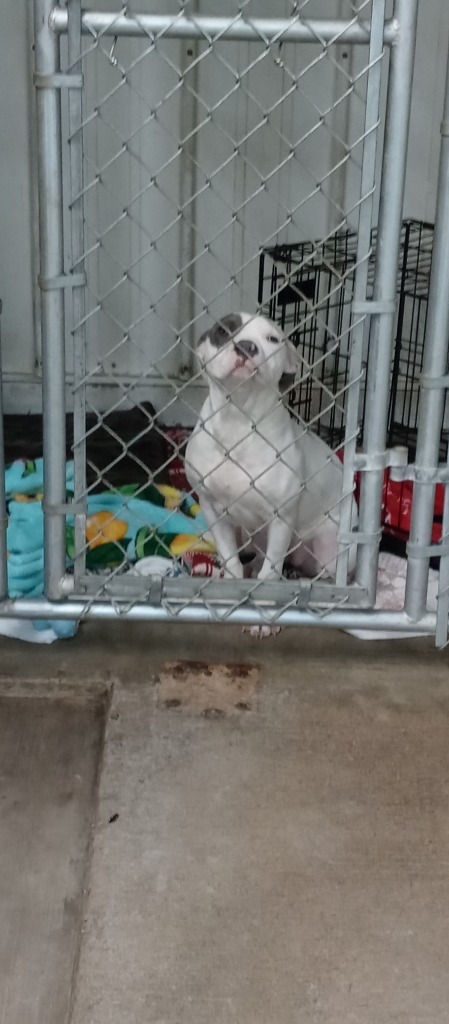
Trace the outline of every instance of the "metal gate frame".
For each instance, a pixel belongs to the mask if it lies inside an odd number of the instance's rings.
[[[371,23],[303,20],[298,16],[248,21],[226,17],[135,15],[80,10],[80,0],[68,0],[68,9],[55,7],[52,0],[34,0],[39,183],[40,268],[44,437],[44,597],[7,600],[6,531],[3,452],[0,435],[0,616],[76,620],[88,618],[145,620],[210,621],[251,624],[274,621],[281,626],[299,625],[412,632],[436,633],[439,645],[446,643],[449,605],[449,499],[446,487],[442,545],[430,546],[435,483],[449,483],[449,466],[436,466],[443,407],[449,333],[449,302],[446,293],[449,276],[449,71],[442,135],[437,217],[416,463],[409,467],[385,448],[395,305],[395,284],[399,252],[418,7],[419,0],[395,0],[393,18],[385,21],[385,0],[373,0]],[[369,45],[369,67],[366,108],[350,369],[351,381],[360,380],[365,322],[371,317],[370,385],[367,398],[364,454],[356,454],[358,389],[348,390],[343,491],[340,528],[341,552],[338,561],[336,587],[328,590],[328,607],[323,611],[309,609],[310,589],[298,583],[288,596],[282,584],[282,601],[274,584],[265,584],[258,604],[247,601],[243,584],[221,582],[208,591],[207,600],[195,596],[195,580],[183,589],[178,581],[157,582],[145,602],[112,590],[109,601],[73,596],[73,578],[66,576],[65,521],[68,514],[75,515],[76,536],[84,538],[85,507],[76,500],[86,484],[82,450],[75,461],[75,503],[65,504],[65,393],[64,296],[70,291],[81,323],[84,303],[82,180],[81,75],[79,62],[81,33],[93,31],[114,37],[164,33],[164,37],[198,39],[206,32],[222,39],[282,39],[295,42],[335,41]],[[380,536],[382,483],[387,465],[397,477],[416,481],[404,612],[374,611]],[[373,300],[366,300],[366,276],[372,218],[381,76],[380,58],[386,45],[391,50]],[[72,271],[64,274],[61,108],[61,89],[68,89],[71,141],[72,193],[80,199],[71,203]],[[345,546],[350,529],[352,484],[355,470],[362,472],[356,586],[345,588],[347,564]],[[429,557],[441,555],[438,615],[425,612]],[[59,36],[68,33],[70,74],[59,71]],[[82,336],[75,351],[75,379],[84,375]],[[85,411],[82,395],[74,405],[74,417],[82,433]],[[343,607],[356,593],[362,608]]]

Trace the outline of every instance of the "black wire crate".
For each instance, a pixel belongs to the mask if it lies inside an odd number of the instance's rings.
[[[404,222],[400,264],[400,277],[398,283],[398,302],[396,322],[394,355],[392,368],[387,440],[389,445],[398,444],[406,445],[413,456],[416,443],[420,387],[427,319],[430,275],[433,245],[434,225],[410,219]],[[440,446],[442,458],[446,456],[448,432],[444,417]]]
[[[321,243],[306,241],[295,244],[278,245],[265,249],[260,258],[258,303],[272,319],[277,321],[296,347],[302,360],[303,369],[289,399],[292,408],[332,445],[336,446],[343,436],[344,424],[345,389],[347,385],[349,364],[349,335],[357,243],[355,232],[344,231]]]
[[[303,363],[303,371],[290,396],[291,407],[335,449],[343,440],[351,337],[351,313],[357,245],[356,232],[346,231],[335,234],[324,242],[316,243],[311,241],[278,245],[264,249],[260,256],[258,302],[266,314],[279,323],[298,349]],[[407,445],[412,455],[415,447],[419,404],[419,381],[422,368],[433,239],[433,224],[410,219],[403,222],[397,283],[398,298],[388,420],[388,445]],[[368,299],[372,293],[377,234],[373,228],[368,270]],[[364,387],[362,386],[359,413],[359,440],[363,440],[365,405]],[[369,320],[367,323],[364,350],[364,379],[369,366]],[[442,458],[446,453],[449,428],[445,419],[441,440]]]

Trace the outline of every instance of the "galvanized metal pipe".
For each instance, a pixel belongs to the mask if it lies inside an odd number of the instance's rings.
[[[261,42],[276,41],[281,38],[284,43],[330,43],[336,41],[349,44],[368,45],[370,40],[370,22],[315,19],[302,20],[297,18],[255,18],[246,20],[242,17],[212,17],[201,15],[193,18],[183,15],[136,14],[132,16],[103,11],[84,11],[82,21],[82,30],[84,34],[119,37],[160,36],[165,38],[208,40],[212,39]],[[66,33],[68,22],[67,10],[57,7],[52,10],[49,23],[54,33]],[[384,30],[384,43],[389,46],[397,42],[399,28],[395,18],[386,22]]]
[[[230,611],[229,605],[214,605],[213,610],[204,604],[192,604],[172,611],[161,605],[152,605],[141,602],[129,607],[124,604],[120,607],[119,602],[94,602],[88,605],[79,600],[53,602],[37,598],[22,598],[12,601],[0,602],[0,618],[40,619],[74,621],[82,620],[167,622],[212,623],[221,620],[229,624],[240,624],[244,625],[265,624],[269,621],[266,607],[263,616],[254,609],[242,607]],[[386,630],[394,632],[417,633],[417,627],[404,612],[378,611],[363,611],[338,609],[330,611],[323,617],[308,611],[290,609],[273,616],[273,624],[285,627],[334,628],[346,630]],[[436,614],[427,612],[419,623],[419,631],[426,634],[435,634]]]
[[[366,301],[373,215],[380,101],[382,76],[383,31],[385,10],[385,0],[379,0],[373,9],[365,112],[363,154],[360,189],[361,199],[359,210],[356,263],[353,299],[354,303]],[[352,516],[354,477],[354,458],[356,453],[359,417],[360,383],[361,378],[366,319],[354,314],[350,337],[349,386],[347,395],[343,473],[343,498],[340,509],[340,533],[347,536],[352,527]],[[346,542],[342,547],[337,562],[336,583],[344,586],[348,575],[348,546]]]
[[[87,343],[85,317],[86,305],[85,285],[72,289],[73,337],[73,414],[74,462],[74,500],[77,510],[75,514],[75,544],[74,575],[76,580],[85,574],[85,542],[86,516],[84,508],[86,490],[86,349]],[[82,113],[82,89],[69,89],[70,167],[71,189],[70,220],[71,234],[71,265],[73,273],[84,271],[84,193]],[[68,8],[68,53],[70,73],[74,75],[82,73],[81,51],[81,0],[70,0]]]
[[[193,376],[195,372],[195,362],[194,353],[196,333],[197,274],[198,244],[197,232],[192,229],[197,220],[198,158],[198,125],[199,119],[198,104],[199,82],[198,44],[195,39],[188,47],[181,46],[180,69],[182,76],[189,72],[189,87],[183,90],[183,99],[180,109],[180,138],[182,142],[179,181],[179,207],[182,212],[179,228],[179,264],[182,274],[177,316],[178,326],[182,334],[182,343],[179,347],[179,372],[182,377]],[[198,14],[198,0],[193,0],[190,5],[195,21]]]
[[[357,581],[369,594],[374,604],[377,584],[377,568],[381,521],[381,502],[384,470],[382,466],[382,456],[385,451],[395,313],[396,293],[405,179],[416,35],[418,0],[395,0],[395,15],[400,27],[397,45],[391,48],[383,163],[373,298],[373,302],[381,304],[382,312],[373,311],[370,344],[370,359],[364,436],[366,454],[379,462],[379,466],[363,473],[362,478],[359,530],[373,538],[371,543],[360,545],[357,567]]]
[[[447,367],[449,340],[449,65],[448,61],[443,119],[441,127],[441,145],[437,200],[425,343],[423,357],[423,372],[424,384],[435,383],[435,387],[423,386],[420,392],[419,420],[415,464],[417,473],[422,466],[428,469],[437,465],[439,458],[439,447],[444,411],[445,389],[438,385],[438,379],[446,373]],[[421,555],[417,549],[431,543],[435,495],[435,485],[422,483],[418,480],[414,483],[411,525],[408,552],[408,566],[406,592],[406,609],[413,619],[418,619],[426,607],[429,563],[429,558]]]
[[[449,555],[443,555],[440,560],[438,587],[437,620],[435,643],[438,648],[446,647],[448,636],[449,612]],[[444,494],[441,539],[442,544],[445,548],[449,540],[449,485],[446,484]],[[447,464],[449,469],[449,449],[448,451]]]
[[[53,7],[51,0],[34,0],[35,26],[35,68],[38,86],[36,100],[38,151],[38,178],[40,266],[42,341],[44,488],[44,528],[45,594],[53,600],[59,596],[60,582],[65,571],[65,518],[58,509],[65,501],[65,483],[66,477],[64,311],[63,288],[53,286],[64,273],[62,218],[63,214],[61,150],[60,90],[52,82],[52,77],[59,72],[59,42],[48,26]]]

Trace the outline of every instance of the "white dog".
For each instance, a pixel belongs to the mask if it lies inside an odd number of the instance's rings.
[[[331,577],[335,575],[340,501],[342,494],[342,465],[329,447],[289,413],[279,396],[298,371],[299,359],[293,344],[284,338],[276,324],[261,316],[237,313],[226,316],[201,337],[196,353],[209,381],[209,392],[186,450],[186,472],[190,484],[197,493],[227,577],[242,578],[244,574],[240,553],[247,544],[256,552],[255,563],[259,580],[279,579],[286,561],[308,576]],[[349,551],[349,571],[355,567],[355,545]],[[352,525],[357,521],[354,502]]]

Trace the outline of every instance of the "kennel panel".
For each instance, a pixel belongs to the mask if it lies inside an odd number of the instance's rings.
[[[313,0],[281,5],[274,18],[268,5],[252,2],[223,5],[188,3],[173,14],[132,10],[82,11],[77,0],[53,11],[47,0],[35,0],[43,41],[38,72],[48,115],[65,139],[64,103],[62,129],[54,91],[78,88],[82,76],[81,103],[68,110],[71,181],[63,180],[71,256],[65,266],[67,306],[73,298],[68,354],[74,353],[74,391],[79,396],[74,429],[75,485],[73,500],[65,498],[65,468],[60,465],[61,442],[52,440],[50,427],[64,435],[61,385],[61,305],[43,302],[51,323],[44,349],[47,481],[53,484],[46,498],[46,557],[51,550],[49,523],[59,524],[46,594],[65,593],[71,589],[89,615],[109,615],[109,606],[126,615],[263,622],[339,621],[339,607],[346,608],[348,624],[356,621],[356,605],[374,605],[387,416],[391,349],[417,4],[396,0],[394,20],[386,20],[383,0],[345,0],[332,9]],[[336,506],[340,522],[337,580],[329,583],[320,569],[313,579],[272,583],[189,578],[180,546],[167,541],[175,522],[187,523],[200,548],[204,531],[195,529],[195,495],[176,496],[168,490],[171,458],[183,453],[179,440],[171,441],[166,425],[175,415],[188,426],[194,421],[202,388],[194,358],[194,342],[214,317],[254,302],[261,249],[314,237],[320,240],[301,262],[312,265],[321,246],[324,257],[317,291],[305,298],[304,327],[316,316],[315,352],[300,373],[299,388],[311,377],[319,383],[326,399],[317,405],[312,387],[307,410],[312,429],[337,418],[344,458],[342,491]],[[155,474],[110,419],[133,406],[143,420],[136,442],[161,438],[167,453]],[[356,451],[367,320],[372,324],[364,460]],[[129,571],[136,560],[168,553],[176,579],[142,578]],[[389,87],[382,180],[378,175],[382,74],[391,42]],[[351,266],[337,265],[328,243],[344,230],[358,235]],[[99,431],[112,440],[113,454],[98,464],[90,457],[90,440]],[[359,531],[354,533],[351,507],[355,470],[362,471]],[[372,227],[380,195],[379,234],[372,289],[369,283]],[[47,32],[69,38],[58,83],[55,48]],[[41,180],[48,185],[51,165],[41,116]],[[125,461],[136,468],[131,492],[116,482]],[[348,549],[355,542],[359,551],[356,582],[348,579]],[[348,362],[343,379],[335,370],[337,353]],[[143,502],[163,510],[156,526]],[[52,230],[61,249],[63,212]],[[41,250],[46,257],[47,236],[41,231]],[[93,500],[101,487],[104,508]],[[282,506],[267,517],[267,528]],[[110,395],[107,416],[102,398]],[[79,317],[81,287],[85,306]]]

